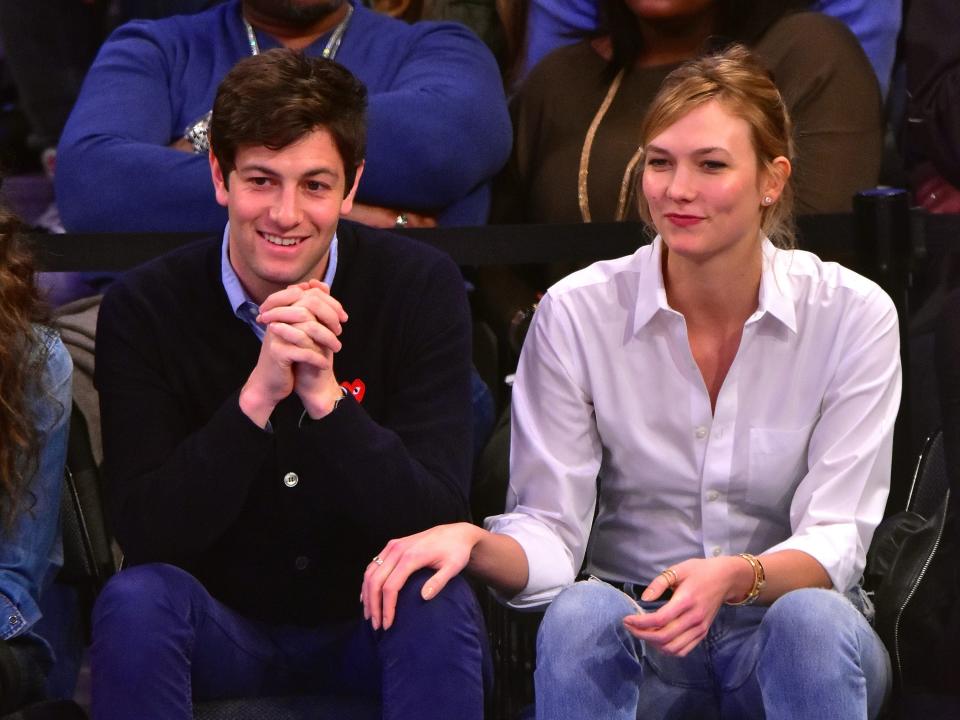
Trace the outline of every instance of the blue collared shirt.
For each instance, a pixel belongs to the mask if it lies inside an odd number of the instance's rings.
[[[266,326],[256,322],[259,311],[259,305],[252,300],[244,289],[229,260],[229,234],[230,226],[228,221],[223,232],[221,270],[222,283],[235,314],[240,319],[247,323],[262,342],[265,335]],[[335,233],[330,243],[328,267],[322,281],[332,288],[338,262],[338,240]]]

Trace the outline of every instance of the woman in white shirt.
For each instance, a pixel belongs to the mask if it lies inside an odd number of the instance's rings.
[[[782,100],[770,77],[742,46],[680,66],[666,80],[640,129],[641,207],[659,236],[629,257],[596,264],[559,282],[543,298],[525,343],[513,393],[511,472],[506,514],[487,519],[486,530],[466,524],[447,525],[389,543],[367,569],[362,592],[364,611],[376,628],[391,626],[397,589],[416,568],[437,569],[422,591],[427,600],[463,568],[493,587],[516,608],[549,605],[538,639],[536,701],[538,718],[734,717],[801,718],[877,717],[890,686],[889,657],[864,616],[867,604],[857,586],[872,534],[882,515],[889,487],[893,425],[900,399],[899,339],[895,307],[880,287],[851,271],[792,248],[791,126]]]

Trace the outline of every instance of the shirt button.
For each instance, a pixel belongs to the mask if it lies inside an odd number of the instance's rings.
[[[296,570],[301,571],[305,570],[309,566],[310,562],[309,558],[305,556],[298,556],[294,562],[294,566]]]
[[[712,549],[712,553],[714,557],[719,557],[722,553],[722,548],[718,546]]]
[[[695,429],[695,435],[697,439],[702,439],[706,437],[707,433],[707,428],[703,426],[700,426]]]
[[[19,625],[20,623],[20,618],[17,616],[10,616],[8,619],[9,624],[13,626]]]
[[[708,502],[715,502],[719,497],[719,492],[715,490],[709,490],[706,495]]]
[[[283,480],[284,484],[289,488],[293,488],[298,484],[299,480],[298,475],[293,472],[289,472],[284,475]]]

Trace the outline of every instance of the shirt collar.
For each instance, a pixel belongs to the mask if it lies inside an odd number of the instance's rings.
[[[797,333],[796,308],[788,271],[794,252],[776,248],[768,238],[764,237],[762,244],[763,261],[758,308],[750,320],[759,319],[763,314],[768,313],[779,321],[793,332]]]
[[[634,324],[634,333],[638,333],[659,311],[675,312],[668,305],[662,273],[662,239],[658,234],[649,246],[640,248],[635,257],[640,264],[639,289]],[[649,254],[649,259],[645,262],[641,256],[642,253]]]
[[[763,262],[757,311],[748,319],[748,323],[757,321],[767,312],[796,334],[797,330],[795,305],[787,271],[793,252],[777,249],[766,236],[762,242]],[[637,260],[641,263],[639,279],[640,286],[638,294],[634,322],[634,333],[638,333],[659,311],[676,312],[668,304],[662,271],[662,238],[657,234],[651,245],[638,251]],[[644,262],[639,253],[649,253],[649,259]]]
[[[249,296],[244,289],[229,259],[229,234],[230,226],[228,221],[223,233],[221,253],[221,273],[222,283],[235,316],[248,324],[262,341],[266,328],[254,320],[259,311],[259,306]],[[328,258],[328,266],[324,277],[322,281],[332,288],[338,264],[338,240],[336,232],[331,241]]]

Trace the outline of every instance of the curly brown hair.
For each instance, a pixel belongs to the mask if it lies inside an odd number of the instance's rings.
[[[47,311],[36,286],[32,257],[22,243],[19,220],[11,213],[0,205],[0,518],[5,529],[10,527],[28,490],[28,483],[36,469],[39,451],[36,425],[29,398],[38,394],[46,360],[46,344],[32,326],[47,320]]]

